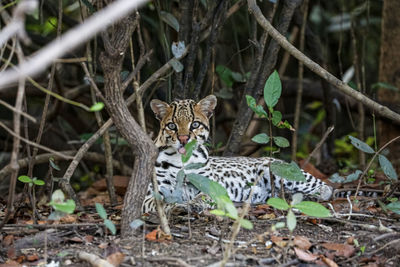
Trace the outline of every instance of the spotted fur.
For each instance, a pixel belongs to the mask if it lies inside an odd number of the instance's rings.
[[[181,154],[183,146],[192,140],[197,140],[197,145],[192,156],[186,164],[193,163],[204,163],[203,167],[190,171],[203,175],[225,187],[231,200],[237,202],[243,202],[248,199],[252,185],[259,178],[252,197],[251,203],[264,203],[271,195],[271,189],[269,163],[280,160],[267,157],[260,158],[240,157],[221,157],[209,156],[205,143],[209,135],[209,119],[212,115],[217,102],[216,96],[210,95],[198,102],[191,100],[184,100],[173,102],[169,104],[159,100],[151,101],[151,107],[160,123],[160,130],[155,142],[160,151],[155,165],[158,184],[162,195],[169,195],[175,190],[177,173],[182,167]],[[284,190],[291,193],[300,192],[307,195],[317,195],[320,199],[327,200],[332,196],[332,188],[310,174],[303,171],[307,182],[294,182],[283,179]],[[183,193],[183,201],[191,201],[201,192],[190,184],[186,184]],[[143,207],[143,212],[150,212],[155,211],[155,204],[153,200],[152,188],[150,185]],[[281,182],[281,177],[275,177],[275,188],[280,192]]]

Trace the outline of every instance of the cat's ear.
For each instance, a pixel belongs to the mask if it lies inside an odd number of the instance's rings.
[[[213,95],[209,95],[198,102],[197,105],[204,114],[209,118],[213,115],[213,112],[217,104],[217,98]]]
[[[165,116],[169,107],[169,106],[167,103],[157,99],[153,99],[150,103],[150,106],[152,110],[155,114],[157,119],[161,121]]]

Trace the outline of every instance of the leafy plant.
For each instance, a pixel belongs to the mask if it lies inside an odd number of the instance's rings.
[[[54,191],[52,195],[51,200],[47,205],[52,206],[52,207],[55,211],[50,214],[49,219],[52,220],[57,220],[63,217],[68,214],[72,214],[74,211],[76,206],[75,201],[71,199],[65,200],[64,192],[63,194],[62,190],[59,189]]]
[[[268,78],[264,87],[264,100],[268,109],[266,111],[261,105],[257,105],[257,101],[251,95],[246,95],[247,104],[259,117],[267,119],[269,123],[269,134],[263,133],[258,134],[252,138],[252,141],[261,144],[270,144],[270,152],[272,155],[272,145],[274,144],[280,148],[285,148],[290,146],[289,142],[286,138],[279,136],[272,136],[272,126],[282,128],[293,129],[291,125],[286,121],[282,121],[282,113],[274,109],[274,108],[278,102],[281,95],[282,87],[279,75],[275,70]],[[292,162],[290,164],[283,162],[275,162],[271,164],[270,169],[273,174],[279,177],[284,177],[289,180],[296,181],[307,181],[296,163]]]
[[[220,216],[225,216],[235,220],[239,219],[238,213],[225,188],[218,183],[204,176],[191,171],[201,168],[204,165],[200,163],[188,163],[188,162],[192,155],[197,143],[196,140],[193,140],[185,145],[185,153],[181,155],[183,167],[177,174],[177,181],[174,192],[170,193],[167,191],[163,191],[164,199],[167,203],[184,203],[184,191],[183,184],[188,182],[202,192],[208,195],[216,205],[217,209],[211,211],[211,213]],[[241,226],[247,229],[252,229],[253,226],[251,222],[243,218],[240,222]]]
[[[277,209],[281,210],[288,211],[286,218],[286,224],[291,233],[295,229],[297,222],[296,217],[292,209],[296,209],[309,216],[317,217],[322,218],[331,216],[330,211],[322,205],[316,202],[310,201],[303,201],[303,196],[301,193],[297,193],[292,196],[292,201],[289,205],[284,199],[278,198],[272,198],[268,199],[267,204]]]
[[[116,228],[114,224],[111,220],[107,219],[107,215],[106,211],[103,206],[103,205],[99,203],[95,203],[95,207],[98,214],[103,220],[104,221],[104,225],[108,228],[113,235],[117,234],[116,233]]]

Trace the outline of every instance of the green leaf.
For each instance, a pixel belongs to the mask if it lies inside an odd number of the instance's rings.
[[[335,173],[329,178],[329,182],[330,181],[334,183],[345,183],[346,181],[346,179],[338,174],[339,173]]]
[[[181,155],[181,159],[183,163],[185,163],[189,160],[192,155],[193,151],[196,146],[197,141],[194,139],[185,145],[185,147],[186,153]]]
[[[281,95],[282,87],[278,72],[275,70],[269,77],[266,82],[264,89],[264,98],[265,102],[269,108],[273,108],[277,103]]]
[[[60,171],[60,169],[58,165],[54,162],[54,158],[50,157],[49,160],[50,166],[54,169],[58,171]]]
[[[276,161],[278,162],[272,162],[271,167],[271,172],[275,175],[281,178],[284,178],[291,181],[298,181],[305,182],[306,180],[303,174],[301,169],[298,167],[296,163],[292,161],[291,163],[280,162]]]
[[[73,213],[75,209],[76,206],[74,201],[71,199],[69,199],[65,202],[56,202],[52,201],[48,204],[51,205],[55,210],[69,214]]]
[[[179,32],[179,23],[177,19],[170,13],[164,11],[160,11],[160,16],[162,20],[170,26],[177,32]]]
[[[346,183],[352,182],[358,180],[359,177],[362,172],[360,170],[356,170],[355,172],[347,176],[346,180],[343,182]]]
[[[186,49],[184,41],[180,41],[178,42],[173,42],[171,46],[171,50],[175,58],[180,59],[183,55]]]
[[[231,88],[233,85],[234,81],[232,77],[232,69],[231,71],[228,67],[221,65],[217,65],[216,69],[215,69],[222,82],[224,83],[226,87]]]
[[[296,208],[306,215],[323,218],[324,217],[330,217],[331,215],[329,210],[322,205],[316,202],[308,201],[303,201],[295,205],[292,206],[295,208]]]
[[[272,114],[272,121],[273,125],[277,126],[281,121],[282,120],[282,116],[281,112],[277,111],[273,111]]]
[[[374,84],[372,84],[371,88],[375,90],[381,88],[388,89],[394,91],[399,91],[399,88],[396,87],[390,84],[383,82],[378,82]]]
[[[251,223],[252,222],[246,219],[241,219],[240,221],[240,225],[244,228],[249,230],[253,229],[253,224]]]
[[[385,175],[389,178],[393,180],[397,180],[398,178],[397,174],[390,161],[383,155],[379,155],[379,163]]]
[[[20,182],[27,183],[31,183],[32,181],[33,180],[29,177],[25,175],[21,175],[23,176],[19,176],[18,179]]]
[[[104,107],[104,103],[102,102],[98,102],[96,103],[90,107],[90,111],[94,112],[102,110]]]
[[[397,202],[393,202],[385,206],[388,208],[388,209],[395,213],[400,215],[400,203],[398,200]]]
[[[226,212],[222,210],[216,209],[212,210],[211,209],[210,213],[218,216],[225,216],[226,214]]]
[[[274,142],[278,147],[285,148],[290,146],[289,141],[285,138],[284,137],[274,136],[273,139]]]
[[[43,180],[39,179],[34,179],[33,182],[36,186],[37,185],[41,186],[45,184],[45,182]]]
[[[279,222],[275,224],[275,228],[278,229],[284,228],[285,227],[285,223],[283,222]]]
[[[101,218],[105,220],[107,218],[107,214],[105,209],[104,209],[103,205],[99,203],[95,203],[95,207],[98,214]]]
[[[284,200],[280,198],[269,198],[267,202],[267,204],[277,209],[282,210],[288,210],[290,207],[288,203]]]
[[[294,228],[295,229],[297,222],[296,218],[292,210],[290,208],[289,210],[286,218],[287,224],[287,226],[290,232],[293,232]]]
[[[183,169],[182,169],[178,171],[176,178],[177,179],[176,188],[181,188],[183,183],[183,181],[185,177],[185,173]]]
[[[376,152],[369,146],[369,145],[355,137],[349,135],[349,137],[353,146],[362,151],[366,153],[372,154]]]
[[[263,108],[262,106],[258,105],[256,105],[256,101],[252,96],[248,95],[246,95],[246,98],[247,104],[250,108],[254,112],[260,117],[268,118],[268,114],[267,113]]]
[[[136,219],[132,221],[129,225],[131,228],[132,229],[134,230],[138,228],[144,224],[145,222],[142,220],[140,219]]]
[[[261,144],[268,144],[270,141],[270,139],[268,135],[264,133],[260,133],[262,134],[258,134],[251,139],[254,142]]]
[[[104,225],[109,229],[113,236],[114,235],[116,234],[116,228],[114,224],[111,220],[107,219],[104,220]]]
[[[201,168],[206,164],[202,163],[191,163],[187,165],[183,168],[186,170],[199,169]]]

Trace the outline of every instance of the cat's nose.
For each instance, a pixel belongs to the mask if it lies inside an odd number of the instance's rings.
[[[182,145],[186,145],[187,144],[189,139],[189,135],[178,135],[178,138],[180,142]]]

